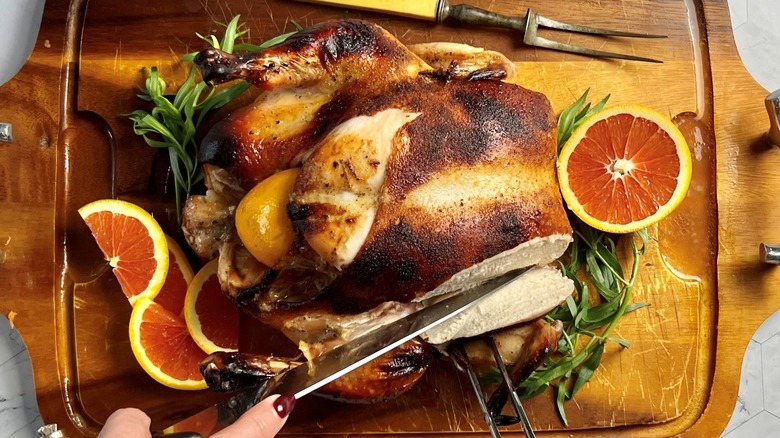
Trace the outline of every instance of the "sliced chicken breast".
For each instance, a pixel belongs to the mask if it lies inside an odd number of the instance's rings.
[[[551,267],[537,267],[527,272],[495,293],[485,298],[474,308],[445,322],[424,334],[423,338],[432,344],[442,344],[456,339],[471,337],[538,318],[546,314],[572,294],[574,288],[572,280],[562,276],[559,270]]]

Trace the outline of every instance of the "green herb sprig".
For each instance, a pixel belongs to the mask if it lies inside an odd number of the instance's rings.
[[[142,136],[150,147],[167,149],[174,180],[177,217],[180,223],[182,203],[191,193],[194,186],[204,178],[198,159],[198,144],[195,137],[200,125],[209,113],[226,105],[247,90],[251,84],[243,81],[223,88],[210,87],[201,80],[196,80],[197,68],[192,65],[188,77],[174,95],[166,94],[166,83],[160,75],[157,67],[148,68],[149,74],[138,97],[155,105],[151,111],[139,110],[133,111],[129,116],[136,134]],[[236,15],[225,27],[225,33],[221,40],[213,35],[204,36],[195,34],[201,39],[207,42],[213,47],[229,53],[235,50],[248,51],[256,51],[280,43],[296,32],[280,35],[259,45],[235,42],[249,31],[243,24],[239,24],[240,15]],[[183,61],[191,63],[197,51],[184,55]]]
[[[557,149],[559,153],[572,134],[574,130],[582,124],[587,118],[601,110],[606,104],[611,95],[606,96],[594,106],[591,109],[591,103],[587,102],[588,95],[590,90],[588,89],[583,94],[574,104],[567,108],[560,114],[558,122]]]
[[[563,401],[572,398],[589,381],[600,364],[604,349],[609,340],[625,348],[630,346],[630,341],[610,336],[620,320],[626,314],[650,304],[644,303],[630,303],[640,264],[639,261],[649,241],[646,229],[624,237],[631,239],[632,262],[630,276],[626,277],[617,256],[617,245],[613,237],[594,229],[575,218],[572,222],[575,237],[568,251],[569,262],[561,265],[562,273],[573,281],[576,293],[544,318],[550,322],[557,320],[563,321],[563,333],[558,345],[558,354],[548,360],[525,381],[520,384],[522,398],[530,398],[546,390],[549,385],[557,389],[556,406],[564,424],[568,425]],[[588,281],[581,281],[578,275],[584,267]],[[592,287],[598,295],[598,299],[592,301]],[[642,244],[637,244],[637,236]]]
[[[619,238],[631,239],[632,263],[629,276],[626,276],[617,256],[617,237],[595,229],[581,221],[575,215],[569,215],[573,231],[573,241],[567,252],[567,263],[560,263],[562,273],[574,282],[575,294],[547,315],[545,319],[550,322],[558,320],[563,323],[563,332],[558,344],[558,351],[519,385],[519,395],[525,399],[541,394],[551,386],[556,389],[556,408],[563,422],[568,425],[564,404],[565,400],[572,399],[577,393],[592,377],[600,364],[606,344],[611,341],[627,349],[630,345],[628,340],[613,337],[612,333],[623,316],[635,310],[650,305],[646,303],[630,303],[640,264],[640,259],[649,243],[646,229]],[[606,104],[610,96],[606,97],[593,106],[587,102],[588,90],[574,104],[560,114],[558,126],[558,152],[562,148],[573,132],[588,117],[602,109]],[[583,282],[578,275],[584,270],[587,279]],[[487,376],[487,381],[495,380],[495,376]]]

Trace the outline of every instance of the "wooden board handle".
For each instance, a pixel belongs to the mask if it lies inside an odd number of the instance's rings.
[[[432,21],[436,21],[441,0],[297,0],[311,3],[329,5],[375,12],[381,12],[396,15]]]

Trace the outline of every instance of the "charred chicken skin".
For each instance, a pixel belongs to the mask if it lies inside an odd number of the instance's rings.
[[[241,78],[266,91],[251,105],[218,122],[201,142],[201,160],[205,165],[208,194],[190,198],[185,208],[184,233],[190,243],[203,258],[220,257],[220,279],[226,292],[241,308],[288,335],[309,358],[417,309],[418,301],[430,295],[460,290],[517,267],[548,264],[560,256],[570,241],[571,230],[560,197],[554,171],[555,119],[546,96],[500,80],[513,75],[513,65],[501,54],[456,44],[429,44],[406,47],[381,27],[362,21],[344,20],[321,24],[299,32],[281,44],[253,54],[235,56],[211,49],[199,53],[195,60],[205,79],[213,84]],[[231,215],[244,192],[277,171],[301,166],[286,209],[298,236],[286,256],[274,266],[264,267],[247,253],[236,236]],[[379,400],[411,386],[430,363],[430,347],[406,347],[382,359],[390,369],[406,363],[403,384],[379,391],[370,390],[370,373],[358,374],[330,388],[333,393]]]

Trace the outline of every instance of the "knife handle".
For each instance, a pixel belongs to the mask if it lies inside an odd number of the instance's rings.
[[[375,12],[380,12],[407,17],[432,21],[436,21],[439,14],[440,6],[445,0],[297,0],[309,3],[343,7]]]

